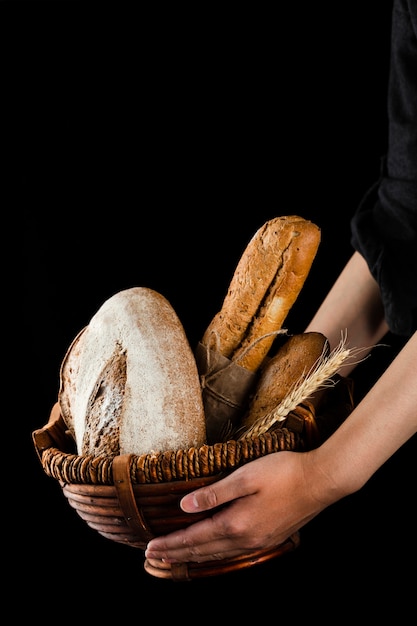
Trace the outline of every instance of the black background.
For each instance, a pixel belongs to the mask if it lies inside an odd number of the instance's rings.
[[[144,573],[142,552],[108,541],[87,526],[68,505],[57,484],[43,473],[31,441],[31,432],[45,423],[57,395],[59,366],[70,342],[106,299],[119,290],[141,284],[165,294],[181,320],[193,346],[220,305],[240,255],[257,228],[275,215],[298,214],[315,222],[322,228],[322,243],[307,282],[286,323],[291,332],[302,331],[351,253],[349,219],[366,191],[379,175],[380,160],[386,149],[386,111],[391,1],[319,3],[306,2],[280,3],[274,8],[242,6],[156,7],[152,12],[134,7],[78,2],[2,2],[7,104],[6,122],[12,134],[5,183],[12,181],[13,195],[5,204],[12,226],[4,231],[13,244],[13,287],[19,302],[11,323],[17,321],[18,357],[10,385],[17,388],[8,446],[11,516],[6,518],[15,567],[11,582],[50,622],[65,618],[102,620],[144,619],[144,611],[158,619],[219,619],[226,615],[258,619],[308,617],[376,616],[394,608],[398,619],[412,604],[409,590],[415,574],[415,439],[407,443],[369,482],[363,490],[328,509],[301,531],[301,546],[293,553],[247,570],[188,583],[159,580]],[[358,399],[383,370],[402,342],[389,336],[390,345],[356,369],[355,386]]]

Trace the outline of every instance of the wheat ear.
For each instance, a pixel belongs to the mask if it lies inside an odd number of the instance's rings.
[[[339,343],[327,357],[322,354],[311,369],[306,377],[301,377],[299,381],[296,381],[289,393],[274,410],[256,420],[246,431],[239,436],[239,440],[245,438],[257,436],[266,432],[277,422],[284,421],[290,411],[294,410],[297,406],[307,398],[320,389],[333,386],[335,383],[331,378],[340,368],[347,359],[360,351],[353,349],[346,348],[346,333]]]

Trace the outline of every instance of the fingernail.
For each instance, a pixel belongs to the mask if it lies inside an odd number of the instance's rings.
[[[198,510],[199,508],[198,502],[195,494],[191,494],[186,498],[185,503],[185,507],[182,508],[187,512],[193,512]]]

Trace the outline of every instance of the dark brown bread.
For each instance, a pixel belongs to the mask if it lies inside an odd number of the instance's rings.
[[[223,355],[248,370],[255,371],[260,367],[276,336],[301,290],[307,277],[319,246],[321,234],[319,227],[302,217],[292,215],[274,218],[265,223],[255,234],[246,248],[237,266],[221,309],[212,320],[202,339],[202,344],[216,349]]]
[[[316,332],[310,332],[291,336],[280,348],[274,357],[269,360],[260,371],[260,377],[253,396],[250,402],[248,411],[241,421],[241,425],[246,428],[275,409],[285,398],[297,382],[301,382],[309,373],[321,357],[327,355],[329,351],[328,339],[323,334]]]

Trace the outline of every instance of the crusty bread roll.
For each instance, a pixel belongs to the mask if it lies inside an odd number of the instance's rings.
[[[264,417],[277,408],[289,393],[295,384],[304,380],[321,358],[327,356],[329,352],[329,344],[327,338],[319,332],[309,332],[291,336],[279,349],[275,355],[268,361],[260,371],[260,376],[253,396],[250,401],[247,412],[241,421],[241,426],[246,429],[259,419]]]
[[[170,304],[162,295],[148,288],[135,287],[117,293],[105,302],[71,344],[61,366],[59,400],[63,419],[75,437],[78,453],[82,455],[109,456],[132,453],[137,455],[203,445],[206,440],[205,420],[200,383],[195,360],[182,325]]]
[[[246,248],[237,266],[221,309],[212,320],[202,338],[202,344],[216,349],[224,356],[251,371],[255,371],[260,367],[287,315],[299,294],[307,277],[319,246],[321,235],[320,228],[310,221],[298,216],[292,215],[274,218],[264,224],[255,234]]]

